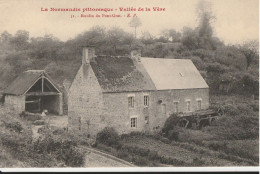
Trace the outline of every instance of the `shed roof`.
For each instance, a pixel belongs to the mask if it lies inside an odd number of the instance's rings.
[[[208,88],[208,86],[191,60],[185,59],[173,59],[151,58],[141,58],[141,61],[146,70],[147,71],[156,87],[157,90],[178,89],[204,88]]]
[[[4,92],[4,94],[21,95],[23,95],[28,89],[32,87],[37,80],[43,75],[51,82],[58,91],[60,91],[60,90],[53,82],[50,78],[44,71],[45,70],[29,70],[24,72],[17,77],[15,79],[7,88]]]
[[[132,91],[155,90],[155,86],[150,77],[147,73],[143,66],[140,62],[133,61],[130,57],[124,56],[116,57],[118,56],[97,56],[94,61],[90,62],[90,64],[104,93],[105,92],[115,92]]]

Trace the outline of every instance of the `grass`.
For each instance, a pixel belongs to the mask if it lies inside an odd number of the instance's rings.
[[[258,165],[256,162],[250,159],[240,157],[234,154],[228,154],[224,152],[220,151],[216,151],[202,144],[201,145],[191,142],[187,142],[165,141],[165,138],[161,137],[157,135],[149,135],[142,133],[131,133],[122,135],[120,141],[115,145],[110,146],[98,143],[97,148],[120,158],[133,163],[138,166],[160,166],[164,165],[177,166],[254,166]]]
[[[249,160],[253,160],[254,162],[259,163],[259,144],[258,140],[227,140],[225,141],[203,141],[203,143],[202,143],[204,146],[216,151],[220,151],[230,155],[239,156],[237,157],[245,158]]]

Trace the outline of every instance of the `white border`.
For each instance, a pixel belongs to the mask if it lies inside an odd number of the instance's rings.
[[[105,167],[95,168],[0,168],[0,171],[5,172],[37,172],[35,171],[42,172],[99,172],[97,171],[105,172],[120,171],[124,171],[128,172],[131,171],[136,172],[140,171],[145,172],[149,172],[162,171],[167,172],[165,171],[180,172],[189,171],[193,172],[208,171],[219,171],[223,172],[224,171],[259,171],[259,167],[237,167],[233,166],[235,167],[125,167],[109,168]]]

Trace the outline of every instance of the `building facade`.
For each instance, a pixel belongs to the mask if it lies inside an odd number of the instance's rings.
[[[131,54],[131,56],[96,56],[94,48],[84,48],[83,53],[82,64],[75,77],[69,90],[68,101],[69,130],[84,132],[90,136],[94,136],[105,127],[114,127],[119,134],[128,133],[135,131],[146,131],[150,132],[160,130],[168,117],[173,113],[186,112],[192,112],[198,110],[207,109],[209,106],[209,90],[208,86],[194,65],[190,60],[176,59],[144,58],[137,54]]]

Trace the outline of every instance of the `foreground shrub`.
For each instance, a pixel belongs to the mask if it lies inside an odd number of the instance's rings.
[[[176,140],[180,139],[178,138],[179,134],[178,131],[178,127],[177,125],[179,121],[179,117],[178,119],[177,115],[173,114],[165,121],[165,123],[162,129],[162,134],[163,136],[168,138],[170,140]]]
[[[179,137],[179,132],[176,130],[170,130],[168,133],[168,139],[171,140],[177,141]]]
[[[19,114],[21,118],[23,118],[28,121],[32,121],[32,122],[43,119],[42,116],[41,116],[38,114],[30,114],[23,111],[23,112]]]
[[[58,160],[64,162],[66,166],[77,167],[78,167],[82,166],[85,162],[85,154],[79,151],[76,146],[76,142],[73,141],[67,138],[65,138],[60,136],[56,136],[49,134],[45,136],[40,138],[33,144],[33,148],[37,153],[46,154],[51,154]]]
[[[120,137],[116,131],[113,129],[115,128],[107,127],[105,128],[97,134],[97,138],[96,139],[97,143],[106,144],[104,145],[113,146],[117,146],[121,143],[119,143]]]
[[[7,122],[3,120],[2,119],[3,125],[4,123],[5,128],[9,129],[10,131],[21,132],[22,132],[23,128],[20,122],[16,121],[17,122]]]

